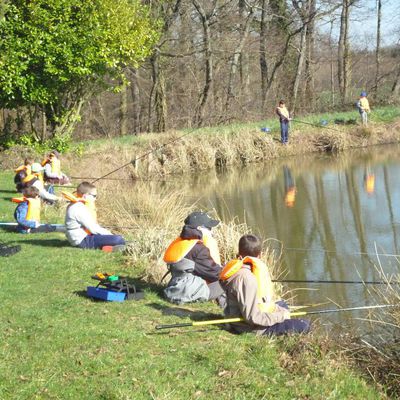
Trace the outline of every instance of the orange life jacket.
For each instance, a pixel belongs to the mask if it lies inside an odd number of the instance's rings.
[[[360,102],[360,106],[364,111],[369,112],[370,112],[370,108],[368,99],[365,97],[361,97],[359,101]]]
[[[97,211],[96,209],[95,202],[91,200],[82,198],[74,195],[74,194],[62,191],[61,193],[63,197],[72,203],[82,202],[86,207],[88,211],[91,215],[96,223],[97,223]],[[89,234],[91,234],[91,232],[87,229],[84,230]]]
[[[30,175],[32,173],[31,170],[31,165],[22,165],[15,169],[16,174],[17,173],[23,171],[25,171],[27,175]]]
[[[44,159],[41,164],[43,166],[47,165],[46,164],[50,163],[51,167],[51,171],[52,173],[56,173],[57,175],[61,175],[61,164],[59,159],[54,157],[50,160],[49,158]]]
[[[267,267],[264,262],[257,258],[248,256],[242,259],[235,259],[227,263],[220,273],[220,280],[224,281],[228,279],[238,272],[242,268],[244,264],[249,265],[257,281],[257,290],[258,304],[261,311],[266,312],[272,312],[275,310],[274,293],[273,284]]]
[[[279,105],[277,108],[277,112],[279,110],[280,113],[287,119],[289,119],[289,112],[286,107],[287,106],[280,107]]]
[[[175,263],[183,259],[197,243],[202,243],[209,249],[212,259],[218,264],[220,264],[220,257],[217,243],[215,239],[210,235],[204,235],[202,240],[196,239],[183,239],[180,237],[176,238],[169,246],[166,251],[163,258],[166,263]]]
[[[12,201],[16,203],[20,203],[27,202],[28,204],[28,211],[26,216],[26,220],[31,221],[35,221],[40,222],[40,212],[41,202],[39,197],[37,198],[29,198],[24,197],[20,198],[12,198]]]

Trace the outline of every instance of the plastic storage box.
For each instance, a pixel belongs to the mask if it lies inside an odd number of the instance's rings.
[[[87,296],[90,297],[107,301],[111,301],[122,302],[126,299],[126,293],[124,292],[119,292],[101,288],[88,286],[87,289]]]

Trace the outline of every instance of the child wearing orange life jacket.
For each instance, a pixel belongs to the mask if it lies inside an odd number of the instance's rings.
[[[14,183],[16,184],[16,188],[17,192],[22,192],[24,185],[22,181],[26,177],[31,174],[31,167],[34,162],[35,161],[31,158],[25,158],[24,163],[24,164],[15,169]]]
[[[14,217],[18,224],[17,231],[24,234],[31,233],[53,232],[57,229],[53,226],[45,224],[40,224],[40,211],[41,205],[39,195],[39,190],[33,186],[24,189],[22,198],[13,198],[12,201],[19,204],[18,205],[14,213]]]
[[[44,169],[40,163],[33,163],[31,167],[32,173],[26,176],[22,181],[22,185],[26,188],[31,186],[37,188],[39,191],[39,197],[43,200],[50,204],[54,203],[62,199],[54,194],[50,193],[45,189],[41,174]]]
[[[275,110],[279,118],[281,131],[281,142],[282,144],[286,144],[288,143],[289,135],[289,122],[291,119],[289,113],[289,112],[286,107],[285,102],[284,100],[280,100]]]
[[[44,168],[44,180],[46,183],[64,185],[69,183],[70,179],[61,171],[60,154],[57,150],[52,150],[48,155],[46,159],[42,161],[42,165]]]
[[[369,102],[367,98],[367,94],[364,90],[362,93],[361,91],[360,97],[356,105],[359,111],[361,118],[362,125],[367,126],[368,122],[368,113],[370,113],[370,107]]]
[[[164,291],[166,298],[173,303],[183,303],[212,300],[216,299],[220,306],[224,306],[225,298],[224,292],[218,281],[220,270],[221,272],[220,257],[217,243],[212,234],[211,229],[219,224],[219,221],[213,219],[203,212],[193,212],[185,218],[183,228],[179,237],[172,242],[167,249],[164,255],[164,260],[167,264],[171,277]]]
[[[273,286],[267,266],[259,258],[262,247],[262,242],[256,235],[243,235],[239,241],[239,257],[225,265],[220,275],[221,286],[225,289],[227,298],[227,305],[224,312],[227,317],[242,317],[245,321],[231,324],[232,330],[237,333],[253,332],[259,335],[280,335],[293,332],[298,333],[307,333],[310,329],[310,321],[301,319],[291,319],[287,304],[282,301],[275,302]]]
[[[86,249],[99,249],[110,246],[113,251],[122,249],[125,244],[124,239],[119,235],[114,235],[109,231],[98,224],[97,219],[95,204],[97,193],[96,187],[92,184],[87,182],[83,182],[77,186],[76,196],[64,194],[71,203],[67,208],[65,220],[66,234],[67,238],[71,245]]]

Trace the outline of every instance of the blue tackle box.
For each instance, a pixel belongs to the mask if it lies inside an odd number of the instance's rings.
[[[87,289],[87,296],[92,298],[101,299],[106,301],[123,302],[126,298],[127,293],[115,291],[97,287],[88,286]]]

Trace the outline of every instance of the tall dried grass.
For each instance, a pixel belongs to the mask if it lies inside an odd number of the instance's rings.
[[[395,398],[400,398],[400,285],[390,283],[400,281],[400,274],[395,274],[389,277],[383,273],[382,265],[379,263],[376,268],[386,283],[387,284],[369,289],[370,295],[375,299],[377,303],[397,305],[398,307],[384,309],[384,311],[374,312],[366,319],[370,326],[372,331],[369,335],[358,340],[350,346],[353,357],[359,364],[370,376],[374,382],[385,388],[389,395]],[[400,260],[398,260],[398,266],[400,271]]]
[[[139,272],[144,280],[153,283],[160,284],[161,279],[167,270],[163,259],[163,255],[170,242],[180,234],[184,220],[189,213],[196,209],[196,205],[186,205],[183,192],[176,191],[172,192],[165,189],[156,188],[143,183],[139,183],[129,188],[119,185],[112,185],[113,189],[101,193],[99,208],[110,210],[103,218],[101,222],[107,225],[118,227],[117,230],[129,237],[128,252],[128,264]],[[222,264],[237,256],[239,238],[244,234],[250,233],[249,227],[243,223],[239,223],[235,217],[229,223],[222,222],[215,228],[214,235],[219,244]],[[280,255],[266,247],[263,256],[264,261],[269,265],[273,276],[277,276],[278,261]],[[215,218],[220,219],[214,210],[210,212]],[[282,291],[278,287],[278,292]]]

